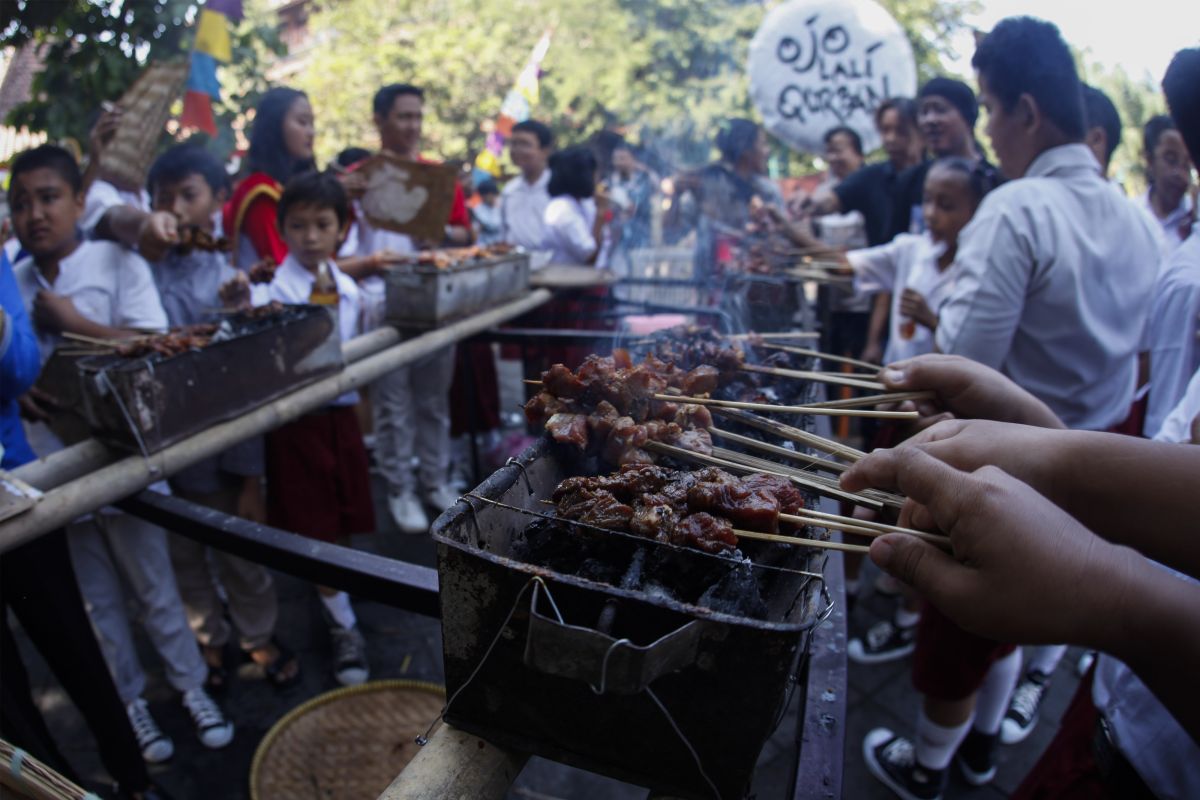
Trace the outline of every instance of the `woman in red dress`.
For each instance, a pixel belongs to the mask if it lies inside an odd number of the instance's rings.
[[[307,95],[295,89],[279,87],[267,91],[259,102],[251,129],[246,177],[241,180],[224,209],[224,234],[234,241],[235,266],[247,270],[260,261],[268,260],[275,265],[281,264],[288,251],[276,226],[276,208],[284,186],[293,176],[315,168],[313,149],[315,138],[314,114]]]

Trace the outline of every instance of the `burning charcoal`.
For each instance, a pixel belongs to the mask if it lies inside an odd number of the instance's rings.
[[[760,585],[749,562],[745,562],[733,569],[701,595],[696,603],[717,612],[760,619],[767,619],[768,610],[762,598]]]

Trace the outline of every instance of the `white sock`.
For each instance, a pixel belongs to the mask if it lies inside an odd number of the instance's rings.
[[[998,732],[1009,705],[1011,696],[1020,675],[1021,660],[1019,648],[1004,658],[997,661],[992,664],[977,695],[974,728],[981,733],[991,736]]]
[[[357,622],[355,613],[351,605],[349,595],[345,592],[338,592],[331,596],[321,594],[320,599],[338,627],[349,630],[355,627]]]
[[[916,625],[920,618],[920,611],[911,612],[907,610],[902,606],[898,606],[894,616],[894,621],[897,626],[901,628],[910,628]]]
[[[960,725],[953,727],[944,727],[929,720],[922,709],[918,718],[915,748],[917,762],[924,768],[934,770],[945,770],[954,754],[966,736],[971,724],[970,719]]]
[[[1052,675],[1066,651],[1067,645],[1045,645],[1031,648],[1028,664],[1028,671],[1037,671],[1047,676]]]

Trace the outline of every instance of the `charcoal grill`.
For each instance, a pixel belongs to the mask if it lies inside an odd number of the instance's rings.
[[[468,260],[445,267],[414,264],[400,264],[390,267],[384,274],[386,289],[386,314],[388,321],[402,327],[422,329],[435,327],[486,309],[524,294],[530,289],[530,258],[526,252],[514,252],[503,256]]]
[[[289,306],[267,317],[234,316],[227,319],[233,336],[168,358],[153,354],[130,359],[114,355],[92,356],[79,361],[78,366],[84,413],[94,436],[124,449],[146,454],[157,451],[223,421],[230,419],[305,385],[341,370],[344,364],[336,318],[330,309],[318,306]]]
[[[813,629],[825,611],[822,552],[756,542],[742,542],[755,565],[622,535],[586,531],[558,532],[556,546],[543,547],[534,516],[547,513],[545,501],[565,476],[598,473],[598,466],[544,438],[435,520],[448,709],[445,716],[451,724],[502,745],[684,797],[739,799],[748,788],[759,752],[782,716]],[[762,604],[717,603],[713,586],[738,588],[749,573]]]

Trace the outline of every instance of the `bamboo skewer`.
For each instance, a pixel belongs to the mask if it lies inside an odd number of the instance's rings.
[[[819,451],[827,453],[851,462],[855,462],[864,457],[866,453],[844,444],[765,417],[760,416],[741,410],[720,408],[716,413],[720,416],[738,421],[746,425],[780,437],[786,440],[807,446]]]
[[[834,416],[851,416],[873,418],[914,420],[919,418],[918,412],[884,411],[857,409],[824,408],[816,406],[793,406],[762,403],[718,400],[710,398],[683,395],[657,394],[652,395],[653,399],[671,402],[712,406],[719,408],[731,408],[772,413],[803,414]]]
[[[740,539],[743,538],[764,541],[842,551],[842,552],[869,553],[869,547],[860,545],[844,544],[844,543],[765,533],[734,529],[732,533]]]
[[[949,537],[918,530],[896,527],[891,530],[883,530],[873,527],[868,527],[857,524],[860,520],[828,514],[813,515],[807,508],[802,515],[780,514],[779,520],[790,523],[824,528],[874,538],[888,534],[897,533],[913,536],[947,550],[951,547]]]
[[[71,332],[63,332],[61,336],[65,339],[94,345],[108,349],[115,349],[122,344],[127,343],[129,339],[107,339],[88,336]]]
[[[916,392],[906,392],[888,393],[838,400],[818,402],[811,404],[816,407],[827,408],[852,408],[870,406],[887,403],[899,403],[907,401],[927,400],[936,398],[936,393],[932,391],[918,391]]]
[[[727,334],[722,335],[723,338],[739,341],[750,339],[759,339],[767,341],[800,338],[819,338],[820,334],[816,332],[811,332],[803,331],[801,332],[779,332],[757,333]]]
[[[715,427],[708,427],[710,434],[740,444],[745,447],[755,449],[781,457],[803,462],[811,465],[817,469],[838,473],[845,471],[848,467],[841,463],[802,453],[735,433],[726,431]]]
[[[847,364],[869,371],[875,376],[882,369],[879,365],[843,356],[839,356],[816,350],[785,345],[769,344],[760,345],[764,348],[819,358],[823,360]]]
[[[900,495],[875,489],[867,489],[857,494],[845,492],[841,489],[839,480],[803,469],[799,469],[736,451],[714,446],[712,456],[737,465],[741,468],[759,472],[768,472],[790,478],[800,484],[831,496],[857,503],[863,498],[879,506],[889,506],[900,509],[904,504],[905,498]]]
[[[888,390],[884,384],[875,381],[870,381],[848,376],[832,376],[819,372],[760,366],[751,364],[745,364],[740,367],[741,370],[780,377],[810,380],[884,392]]]

